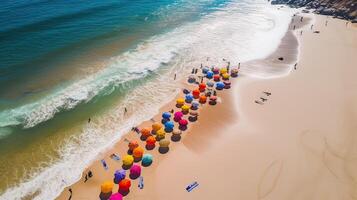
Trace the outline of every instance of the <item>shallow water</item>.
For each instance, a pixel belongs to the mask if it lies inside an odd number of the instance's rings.
[[[130,128],[155,114],[161,105],[170,100],[176,94],[178,82],[194,67],[199,67],[201,63],[223,65],[222,58],[228,59],[233,64],[266,57],[275,50],[286,31],[292,14],[291,10],[278,10],[261,0],[216,1],[212,0],[190,1],[147,1],[113,1],[85,3],[80,1],[68,7],[64,1],[21,1],[16,3],[6,2],[0,10],[1,27],[0,52],[0,175],[0,190],[4,199],[18,199],[24,196],[36,194],[33,199],[53,199],[67,185],[76,181],[85,167],[102,151],[106,149]],[[178,81],[172,81],[173,73],[178,73]],[[124,106],[129,110],[127,115],[123,115]],[[92,119],[90,124],[86,123],[89,117]]]

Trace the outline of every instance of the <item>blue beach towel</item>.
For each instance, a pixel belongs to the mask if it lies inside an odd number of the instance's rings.
[[[142,189],[144,188],[144,181],[142,176],[140,176],[138,186],[141,190]]]
[[[192,190],[198,186],[199,186],[199,185],[196,181],[192,183],[186,187],[187,192],[191,192]]]
[[[105,170],[108,170],[108,166],[104,159],[101,160],[102,165]]]

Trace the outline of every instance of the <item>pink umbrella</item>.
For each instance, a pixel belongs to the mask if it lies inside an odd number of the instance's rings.
[[[179,121],[179,125],[182,126],[187,126],[188,122],[186,119],[182,119]]]
[[[141,167],[139,165],[135,164],[130,168],[130,175],[131,177],[135,177],[134,180],[137,176],[138,178],[141,174]]]
[[[112,194],[109,199],[110,200],[122,200],[123,199],[121,194],[119,193],[114,193],[116,194]]]
[[[183,117],[183,113],[180,111],[178,111],[174,113],[174,117],[177,118],[175,117],[179,118],[182,118]]]

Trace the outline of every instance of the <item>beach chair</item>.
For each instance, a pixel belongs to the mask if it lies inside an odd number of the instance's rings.
[[[142,176],[140,176],[139,179],[138,187],[141,189],[145,188],[144,187],[144,181]]]

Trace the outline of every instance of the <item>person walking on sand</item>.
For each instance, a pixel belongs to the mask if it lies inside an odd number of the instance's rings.
[[[73,193],[71,188],[70,187],[68,191],[70,192],[70,195],[68,199],[69,200],[73,199],[72,198],[72,193]]]
[[[297,68],[297,64],[298,64],[297,62],[294,66],[294,70],[298,69]]]
[[[127,112],[127,108],[125,106],[124,111],[124,116]]]
[[[238,65],[238,69],[240,69],[240,67],[241,63],[239,61]]]
[[[191,74],[194,74],[195,70],[195,68],[193,68],[191,72]]]
[[[328,22],[326,19],[325,26],[327,26]]]

